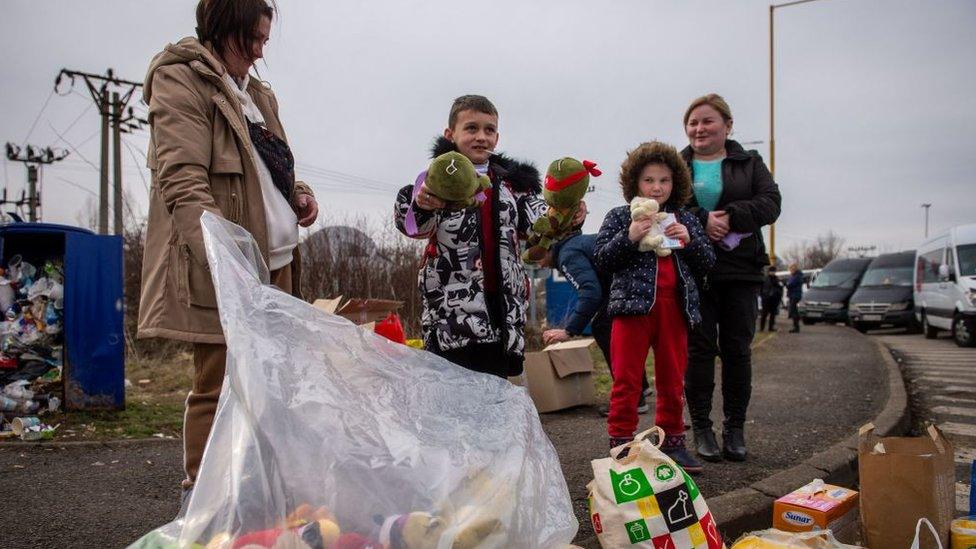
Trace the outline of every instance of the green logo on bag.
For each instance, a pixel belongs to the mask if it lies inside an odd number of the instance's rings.
[[[638,520],[624,524],[631,543],[632,544],[636,544],[641,542],[651,540],[650,532],[644,519],[638,519]]]
[[[621,473],[617,473],[610,469],[611,483],[617,504],[625,503],[653,495],[653,491],[642,469],[638,467]]]
[[[665,482],[670,480],[674,477],[675,473],[673,468],[666,464],[660,464],[655,470],[655,476],[658,481]]]

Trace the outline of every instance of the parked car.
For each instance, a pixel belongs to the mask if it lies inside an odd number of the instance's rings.
[[[881,255],[870,263],[857,289],[849,301],[849,318],[851,326],[863,333],[870,329],[884,327],[903,327],[911,331],[917,330],[917,322],[914,315],[913,284],[913,276],[915,261],[915,250]]]
[[[958,346],[976,346],[976,223],[955,227],[924,242],[917,251],[914,278],[914,300],[916,304],[916,316],[927,339],[937,337],[939,330],[950,330]]]
[[[810,325],[821,321],[846,323],[848,319],[848,304],[872,258],[852,258],[850,259],[835,259],[825,266],[813,279],[798,306],[800,317],[804,324]]]

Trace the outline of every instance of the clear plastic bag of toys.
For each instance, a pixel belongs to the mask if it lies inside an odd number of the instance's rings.
[[[208,259],[217,291],[221,321],[228,346],[227,371],[214,423],[185,517],[144,535],[133,547],[277,547],[322,549],[377,548],[565,547],[573,538],[578,526],[560,464],[526,391],[499,378],[462,369],[430,353],[392,342],[267,285],[269,274],[248,232],[209,213],[202,217]]]

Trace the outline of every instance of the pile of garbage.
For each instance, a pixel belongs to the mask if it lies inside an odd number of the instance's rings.
[[[59,260],[49,260],[39,269],[16,254],[0,270],[0,385],[0,438],[18,436],[26,440],[49,438],[54,429],[36,420],[34,416],[60,410],[63,391],[62,373],[63,361],[63,266]],[[15,418],[32,420],[17,422],[18,428],[29,423],[27,427],[14,429]]]

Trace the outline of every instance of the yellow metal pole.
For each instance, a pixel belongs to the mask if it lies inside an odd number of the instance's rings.
[[[770,162],[769,169],[775,181],[775,152],[774,123],[774,13],[775,5],[769,5],[769,94],[770,102],[769,109],[770,127],[769,148]],[[769,257],[771,265],[775,266],[776,262],[775,243],[775,222],[770,225],[770,250]]]

